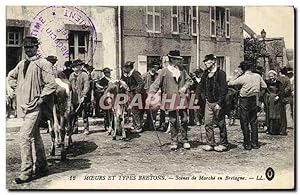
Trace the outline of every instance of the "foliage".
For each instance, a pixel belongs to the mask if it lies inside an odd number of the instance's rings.
[[[265,46],[263,42],[263,41],[260,40],[254,37],[248,37],[244,39],[244,59],[255,63],[256,64],[259,57],[267,55],[266,54]]]

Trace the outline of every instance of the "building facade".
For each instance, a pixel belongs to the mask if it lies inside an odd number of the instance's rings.
[[[136,68],[143,74],[154,63],[161,63],[161,57],[167,55],[170,50],[179,50],[184,58],[184,63],[189,71],[193,71],[198,67],[203,67],[203,60],[205,55],[212,53],[217,56],[217,64],[230,75],[243,59],[243,37],[244,7],[235,7],[203,6],[199,7],[193,6],[131,6],[117,7],[83,6],[74,7],[70,6],[6,6],[6,23],[7,73],[16,66],[17,62],[25,56],[21,44],[22,38],[30,34],[39,38],[41,42],[39,53],[42,57],[53,55],[58,57],[57,68],[62,69],[65,61],[77,59],[82,59],[99,70],[106,66],[113,69],[113,77],[119,77],[121,72],[121,65],[127,61],[135,61]]]
[[[45,57],[53,55],[58,57],[57,68],[62,69],[65,61],[77,59],[81,59],[93,66],[99,70],[107,66],[114,69],[117,65],[117,30],[116,17],[117,11],[116,7],[86,6],[80,6],[76,7],[68,6],[6,6],[6,29],[7,69],[7,73],[16,66],[17,62],[24,58],[24,52],[22,48],[22,39],[27,35],[36,36],[40,41],[39,55]]]
[[[124,6],[121,11],[122,25],[122,62],[129,60],[136,62],[136,68],[142,73],[147,71],[151,64],[159,62],[162,56],[167,55],[170,50],[180,50],[181,54],[184,58],[184,62],[187,66],[189,71],[193,71],[198,67],[202,67],[204,56],[211,53],[216,54],[218,65],[230,75],[243,59],[243,34],[244,12],[243,7],[213,7],[203,6],[199,7],[193,6],[148,6],[140,7]]]

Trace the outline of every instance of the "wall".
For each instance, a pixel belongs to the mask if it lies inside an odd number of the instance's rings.
[[[199,7],[200,14],[200,19],[199,23],[200,27],[200,67],[205,68],[203,62],[205,55],[212,53],[217,56],[226,56],[230,57],[230,74],[232,74],[235,69],[238,69],[238,66],[243,59],[243,28],[242,30],[243,22],[243,7],[230,7],[231,16],[230,21],[231,21],[230,28],[230,38],[223,41],[218,41],[210,36],[210,22],[209,7]]]

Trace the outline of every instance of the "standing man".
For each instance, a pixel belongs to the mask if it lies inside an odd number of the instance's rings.
[[[202,78],[200,82],[199,88],[198,101],[201,97],[206,102],[205,107],[205,122],[206,138],[207,144],[202,148],[206,151],[210,151],[214,150],[218,152],[222,152],[228,150],[227,131],[225,121],[225,98],[227,94],[228,90],[226,79],[226,73],[222,70],[216,65],[216,57],[212,54],[210,54],[205,56],[204,62],[207,68],[203,74]],[[220,142],[216,143],[214,135],[214,127],[215,123],[217,125],[220,131]]]
[[[92,117],[93,115],[93,108],[95,107],[94,102],[94,90],[93,85],[94,87],[94,81],[92,77],[92,73],[94,69],[94,67],[90,65],[86,64],[84,65],[85,69],[85,70],[89,77],[89,83],[90,83],[88,95],[87,100],[87,104],[88,116]]]
[[[291,91],[291,86],[290,79],[286,76],[287,72],[287,67],[282,67],[280,70],[279,76],[278,79],[282,84],[282,88],[283,86],[285,96],[283,97],[282,102],[283,109],[281,109],[281,116],[284,116],[281,118],[282,122],[281,120],[280,134],[283,135],[287,135],[287,114],[286,116],[287,104],[288,104],[292,94]]]
[[[17,65],[8,75],[8,82],[11,88],[16,92],[17,104],[17,116],[23,118],[23,124],[20,129],[20,147],[22,164],[21,165],[21,173],[14,181],[19,184],[32,181],[34,173],[37,178],[48,174],[48,169],[44,147],[40,133],[39,124],[42,114],[47,112],[48,116],[48,120],[51,116],[53,102],[51,98],[56,89],[54,78],[52,71],[52,64],[45,59],[40,58],[37,56],[37,52],[39,43],[37,37],[26,36],[23,43],[26,56],[24,60],[21,60]]]
[[[70,76],[69,80],[70,80],[72,91],[72,102],[74,114],[73,112],[72,116],[71,123],[74,128],[74,133],[78,133],[78,116],[81,112],[82,114],[84,125],[84,134],[88,135],[89,133],[88,109],[88,101],[90,86],[90,82],[88,74],[84,71],[83,72],[83,67],[85,63],[78,59],[73,62],[72,67],[74,71]]]
[[[242,131],[243,131],[244,141],[243,145],[245,150],[257,149],[259,148],[258,135],[257,107],[258,103],[258,99],[263,89],[268,88],[262,77],[257,73],[253,73],[251,70],[254,65],[247,61],[242,61],[239,66],[244,73],[243,75],[232,80],[227,84],[230,86],[241,85],[239,96],[240,119],[240,123]],[[249,124],[251,128],[250,131]]]
[[[64,69],[63,72],[67,78],[68,79],[69,79],[71,74],[74,72],[71,66],[72,62],[73,61],[65,61],[64,65]]]
[[[138,71],[134,69],[134,64],[135,62],[128,61],[124,64],[123,69],[123,75],[121,76],[121,80],[125,81],[129,88],[129,92],[130,98],[131,100],[135,95],[139,94],[140,96],[142,93],[143,88],[144,84],[144,81],[141,75]],[[143,114],[139,108],[135,106],[130,110],[132,110],[133,118],[133,126],[134,132],[138,133],[142,132],[142,128]]]
[[[157,72],[160,67],[161,66],[157,64],[153,64],[150,70],[144,74],[142,76],[144,80],[145,85],[144,86],[143,100],[145,100],[146,99],[151,85],[156,79],[158,75],[158,72]],[[143,129],[144,128],[150,130],[156,128],[152,125],[156,125],[154,124],[156,117],[156,111],[153,111],[149,109],[146,110],[147,117],[144,123]],[[152,114],[152,118],[151,116]]]
[[[168,66],[162,69],[159,73],[158,77],[155,81],[151,86],[149,92],[149,96],[146,102],[150,102],[152,98],[159,89],[161,89],[163,98],[166,97],[170,100],[175,100],[175,102],[172,101],[168,107],[167,103],[162,109],[168,110],[169,114],[169,118],[171,131],[171,142],[170,149],[175,151],[178,147],[178,133],[181,132],[182,140],[183,144],[183,148],[190,149],[190,145],[188,139],[187,132],[188,128],[187,109],[185,108],[179,108],[179,102],[182,98],[186,98],[187,91],[193,82],[192,80],[186,71],[182,66],[182,61],[183,59],[180,55],[180,51],[174,50],[169,52],[168,56],[170,61]],[[181,125],[180,123],[179,116],[181,119]],[[175,99],[172,98],[175,94]]]
[[[99,102],[100,98],[104,95],[104,91],[108,88],[110,82],[112,81],[111,74],[112,69],[111,69],[107,67],[102,70],[102,71],[104,75],[102,78],[95,83],[95,90],[96,110],[96,114],[99,113],[100,113],[100,107]],[[104,123],[105,130],[111,132],[111,128],[112,128],[110,125],[113,117],[112,113],[112,109],[106,109],[108,110],[103,110],[105,115],[104,118],[105,118]]]
[[[189,125],[193,126],[194,124],[195,126],[195,121],[198,126],[201,125],[203,118],[204,114],[204,110],[205,102],[201,99],[199,99],[197,103],[197,106],[200,106],[200,109],[190,109],[189,112]],[[197,68],[194,73],[192,77],[193,81],[193,85],[190,88],[190,93],[191,95],[196,93],[199,83],[200,85],[201,78],[203,74],[203,70],[201,68]]]

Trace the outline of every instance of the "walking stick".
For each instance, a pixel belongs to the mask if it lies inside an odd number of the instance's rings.
[[[161,149],[162,145],[162,144],[160,140],[159,136],[157,132],[157,130],[153,121],[153,116],[150,108],[149,108],[151,120],[151,122],[154,128],[155,133],[160,145],[159,146]]]

